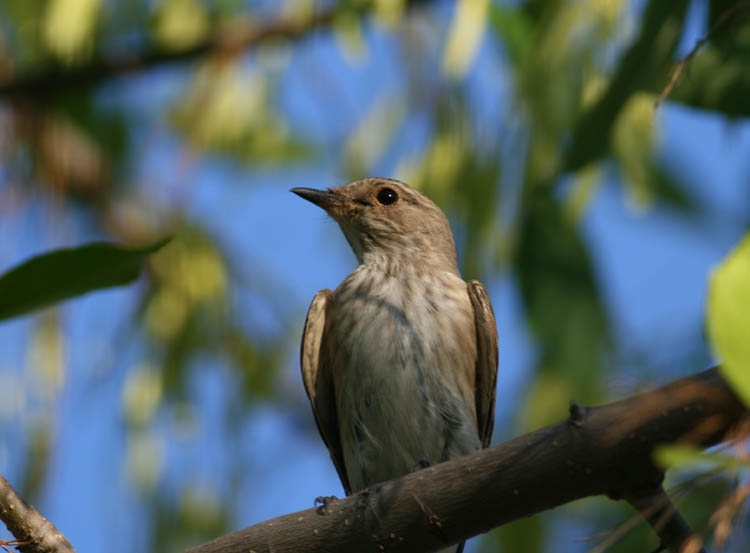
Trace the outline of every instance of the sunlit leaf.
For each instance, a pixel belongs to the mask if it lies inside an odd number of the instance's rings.
[[[304,158],[310,153],[311,147],[294,136],[281,117],[269,107],[273,91],[267,74],[258,72],[248,74],[239,71],[237,66],[223,62],[206,63],[197,71],[192,85],[185,97],[174,106],[171,115],[171,120],[179,130],[186,134],[191,144],[209,151],[233,156],[241,161],[267,164]]]
[[[573,221],[577,221],[585,214],[602,182],[602,168],[600,164],[593,163],[586,166],[576,172],[574,182],[572,183],[570,192],[566,196],[564,206],[566,217]]]
[[[489,0],[459,0],[456,4],[456,9],[443,56],[442,67],[444,74],[450,78],[458,79],[464,76],[470,67],[474,60],[486,27],[489,4]]]
[[[401,20],[403,16],[406,2],[403,0],[375,0],[375,17],[389,28],[395,28],[396,26]]]
[[[665,469],[673,468],[685,470],[710,470],[724,468],[750,467],[750,462],[743,460],[738,457],[719,452],[706,453],[699,448],[691,445],[679,444],[660,445],[654,452],[654,460],[657,465]]]
[[[138,431],[131,434],[127,448],[126,468],[129,475],[142,493],[149,493],[154,489],[164,469],[165,451],[164,438],[152,432]]]
[[[93,33],[101,6],[101,0],[50,0],[45,14],[43,30],[46,43],[49,49],[62,60],[69,63],[85,55],[91,48],[93,40]]]
[[[628,199],[631,205],[640,210],[649,208],[653,202],[653,192],[651,184],[651,171],[656,131],[655,124],[654,97],[644,93],[635,93],[623,106],[618,116],[612,131],[612,151],[624,173],[624,181],[628,194]]]
[[[714,349],[721,360],[721,371],[733,388],[746,404],[750,406],[750,234],[747,234],[740,243],[714,272],[711,278],[708,302],[707,319],[708,332]]]
[[[162,399],[163,393],[163,383],[161,375],[156,367],[149,363],[145,363],[128,371],[122,394],[122,401],[125,417],[128,423],[137,427],[141,427],[151,421]]]
[[[148,256],[166,244],[169,240],[163,240],[144,248],[132,249],[109,243],[96,243],[72,249],[63,249],[35,257],[14,268],[0,276],[0,320],[17,316],[66,299],[99,289],[128,284],[137,278]]]
[[[206,11],[202,4],[196,0],[167,0],[160,4],[160,9],[156,17],[156,27],[155,31],[158,41],[167,48],[175,50],[185,50],[205,38],[209,31],[209,23]]]
[[[345,9],[337,15],[334,21],[333,29],[335,38],[341,52],[345,59],[352,65],[361,64],[366,60],[367,52],[367,47],[362,35],[362,24],[359,17],[354,13]]]
[[[385,149],[389,145],[405,114],[405,106],[402,100],[390,97],[376,99],[369,111],[356,128],[354,132],[347,142],[344,152],[344,163],[348,174],[355,178],[370,172],[375,162],[382,156]]]
[[[59,317],[54,313],[47,313],[35,321],[34,330],[29,348],[27,373],[31,378],[34,393],[38,398],[51,402],[55,401],[65,382],[66,370],[65,337],[60,326]]]
[[[639,35],[624,55],[601,98],[578,118],[566,153],[565,170],[575,170],[607,153],[612,127],[621,109],[632,94],[648,83],[665,79],[673,62],[674,54],[681,36],[682,23],[686,15],[690,2],[683,0],[668,2],[657,0],[651,0],[645,9]]]

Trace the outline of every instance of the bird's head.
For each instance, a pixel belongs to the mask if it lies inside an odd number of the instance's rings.
[[[444,214],[432,201],[419,191],[399,181],[382,178],[366,178],[341,187],[322,190],[295,187],[292,192],[324,209],[340,226],[360,264],[376,263],[388,266],[404,264],[411,265],[426,264],[430,266],[436,263],[448,270],[458,272],[456,260],[455,247],[449,224]]]

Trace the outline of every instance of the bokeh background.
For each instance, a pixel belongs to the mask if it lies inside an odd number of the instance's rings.
[[[356,264],[338,228],[320,210],[287,192],[292,186],[330,187],[369,175],[396,177],[419,187],[444,208],[452,222],[464,276],[485,281],[495,307],[502,346],[494,443],[564,418],[569,400],[599,404],[705,368],[712,363],[703,323],[709,272],[740,238],[750,222],[750,35],[747,2],[722,0],[337,1],[63,0],[4,0],[0,6],[0,272],[37,253],[96,240],[141,244],[171,233],[173,242],[152,257],[138,284],[94,294],[0,325],[0,472],[68,537],[80,552],[174,551],[265,519],[312,506],[315,496],[343,493],[314,424],[299,376],[298,346],[306,309],[316,290],[337,285]],[[626,507],[605,499],[588,499],[512,524],[470,542],[469,552],[589,552],[633,514]],[[680,505],[689,521],[711,534],[708,518],[733,484],[722,477],[695,485]],[[607,551],[649,551],[657,545],[648,528],[638,524]],[[657,108],[675,64],[691,52],[699,39],[707,39]],[[728,548],[747,550],[748,519],[741,513]]]

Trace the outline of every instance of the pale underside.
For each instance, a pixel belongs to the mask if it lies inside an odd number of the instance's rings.
[[[322,291],[313,300],[305,327],[302,355],[303,376],[321,434],[328,447],[347,493],[358,490],[376,482],[386,481],[425,466],[470,453],[489,443],[494,409],[494,392],[497,364],[497,344],[494,318],[484,288],[477,282],[467,284],[452,272],[434,272],[415,275],[400,273],[398,277],[361,265],[334,292]]]

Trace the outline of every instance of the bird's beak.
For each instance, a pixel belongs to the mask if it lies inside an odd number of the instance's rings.
[[[343,196],[330,190],[319,190],[315,189],[298,187],[290,191],[320,207],[330,213],[340,211],[350,201]]]

